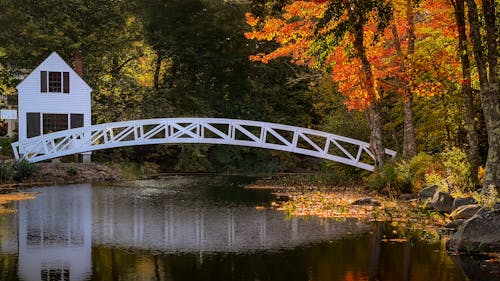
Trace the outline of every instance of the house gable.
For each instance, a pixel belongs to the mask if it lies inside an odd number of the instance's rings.
[[[82,92],[90,93],[92,90],[88,84],[55,52],[54,52],[49,56],[37,67],[20,83],[16,87],[20,95],[24,94],[28,92],[33,93],[34,86],[39,90],[34,93],[41,93],[41,76],[43,71],[50,72],[69,72],[70,82],[71,80],[69,92],[70,93],[74,92],[70,89],[72,88],[78,89]],[[61,79],[65,79],[62,76]]]
[[[18,108],[19,140],[37,136],[52,132],[73,128],[91,126],[91,89],[85,82],[55,51],[38,66],[16,87],[18,91]]]

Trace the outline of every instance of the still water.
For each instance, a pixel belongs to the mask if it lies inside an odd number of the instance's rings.
[[[34,188],[27,191],[40,193],[35,200],[18,202],[12,205],[16,213],[0,216],[0,280],[246,280],[300,281],[313,280],[323,281],[346,280],[408,280],[423,281],[468,280],[443,249],[442,244],[430,244],[419,241],[399,242],[387,239],[395,235],[387,225],[313,218],[289,218],[283,213],[267,208],[275,198],[269,191],[244,189],[241,179],[226,177],[201,178],[176,177],[160,180],[137,181],[118,186],[106,186],[85,184]]]

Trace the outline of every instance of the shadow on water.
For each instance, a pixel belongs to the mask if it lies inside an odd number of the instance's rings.
[[[407,280],[424,281],[466,280],[460,269],[455,266],[441,244],[428,244],[421,241],[404,241],[391,239],[397,236],[388,224],[368,224],[353,220],[338,220],[309,217],[287,219],[284,214],[271,209],[257,209],[257,205],[267,205],[275,198],[267,191],[242,189],[239,180],[227,178],[180,178],[137,182],[119,186],[70,185],[36,188],[32,190],[42,193],[35,200],[16,203],[17,213],[0,217],[0,280],[276,280]]]

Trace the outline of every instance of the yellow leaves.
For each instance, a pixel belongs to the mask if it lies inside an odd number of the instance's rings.
[[[13,210],[5,209],[3,205],[13,201],[15,201],[32,200],[36,198],[36,194],[34,193],[27,193],[19,192],[21,193],[16,193],[0,194],[0,214],[13,212]]]

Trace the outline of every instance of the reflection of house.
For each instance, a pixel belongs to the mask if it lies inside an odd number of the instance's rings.
[[[92,191],[90,185],[76,185],[78,186],[52,187],[45,187],[39,191],[43,192],[36,200],[20,202],[19,207],[19,274],[23,280],[85,280],[91,270],[91,243],[92,239],[91,220],[92,213],[91,196]],[[56,192],[55,189],[64,189],[64,192]]]

